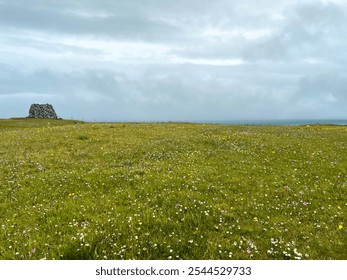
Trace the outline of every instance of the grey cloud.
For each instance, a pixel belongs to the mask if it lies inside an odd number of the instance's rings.
[[[224,29],[229,29],[240,24],[246,28],[258,27],[262,25],[268,26],[272,23],[264,15],[264,8],[262,13],[253,13],[263,7],[254,1],[253,5],[257,5],[257,9],[248,9],[247,13],[239,13],[236,9],[242,9],[241,1],[232,2],[220,0],[203,2],[194,0],[162,1],[158,0],[144,1],[140,0],[132,1],[77,1],[52,1],[18,0],[14,2],[0,1],[0,24],[9,28],[68,34],[96,36],[103,36],[128,40],[173,41],[179,44],[188,44],[193,37],[198,38],[206,27],[216,27]]]
[[[88,115],[89,120],[179,120],[183,121],[190,120],[212,120],[266,118],[276,117],[283,118],[291,116],[319,115],[319,110],[331,108],[327,106],[311,108],[312,99],[325,102],[325,91],[321,91],[320,98],[316,98],[316,94],[306,95],[302,93],[308,90],[315,92],[316,88],[312,88],[319,78],[309,81],[301,80],[295,96],[293,94],[296,78],[279,75],[270,77],[242,66],[238,67],[224,67],[223,72],[220,68],[214,74],[209,67],[203,68],[196,66],[176,66],[178,67],[164,68],[160,67],[145,71],[139,77],[131,77],[117,73],[97,71],[96,72],[72,73],[60,76],[56,73],[37,73],[28,80],[40,80],[49,82],[43,84],[37,83],[30,84],[26,83],[15,89],[17,93],[24,92],[27,87],[37,93],[46,94],[39,99],[42,100],[53,101],[61,108],[59,114],[66,118],[73,116],[83,118]],[[336,97],[340,103],[347,104],[343,96],[342,78],[341,77],[339,88],[340,95]],[[30,104],[36,101],[39,97],[34,95],[29,103],[30,95],[23,98]],[[334,89],[328,82],[324,87],[334,93]],[[69,101],[62,102],[66,97]],[[331,103],[331,107],[335,105]]]
[[[338,102],[344,104],[347,100],[347,94],[346,96],[347,88],[347,82],[346,84],[347,77],[347,73],[328,73],[326,72],[313,75],[308,75],[304,76],[300,79],[299,84],[297,95],[305,96],[303,97],[307,98],[321,100],[325,102],[331,103]]]
[[[105,16],[93,16],[94,10],[86,11],[86,17],[78,10],[74,13],[73,6],[71,9],[65,8],[53,8],[46,4],[29,6],[28,4],[22,5],[17,3],[3,4],[0,3],[0,24],[15,29],[34,30],[44,32],[51,32],[67,34],[98,36],[103,36],[115,38],[123,38],[133,40],[153,40],[151,41],[162,40],[181,32],[179,27],[171,25],[161,20],[153,19],[143,14],[132,14],[129,10],[124,13],[122,10],[114,9],[106,12]]]
[[[92,70],[69,72],[65,73],[59,72],[55,72],[45,69],[41,69],[34,72],[30,73],[5,65],[1,65],[0,70],[0,95],[16,94],[26,92],[34,92],[38,94],[44,94],[53,96],[57,95],[68,97],[75,94],[85,94],[85,98],[88,99],[88,94],[107,97],[108,96],[113,95],[117,96],[117,86],[118,88],[117,78],[122,78],[125,76],[120,73],[114,73],[104,70]]]
[[[20,72],[12,71],[11,75],[12,79],[0,87],[1,94],[20,94],[27,100],[32,99],[32,104],[38,97],[47,101],[54,100],[58,105],[62,99],[67,98],[74,106],[70,104],[66,108],[77,107],[84,103],[83,108],[77,109],[92,118],[100,118],[105,115],[105,111],[91,110],[85,109],[103,103],[109,119],[120,117],[118,113],[127,110],[127,118],[131,120],[141,119],[146,120],[182,120],[221,119],[221,115],[226,118],[234,118],[241,113],[244,119],[247,115],[259,116],[264,113],[263,108],[268,101],[272,101],[272,97],[265,92],[266,88],[259,77],[258,85],[254,84],[250,85],[248,79],[234,74],[238,69],[229,69],[231,73],[225,73],[223,79],[217,74],[211,74],[211,69],[194,66],[187,67],[183,65],[169,68],[163,67],[156,67],[145,71],[139,77],[130,77],[124,74],[108,72],[102,70],[60,74],[49,71],[38,71],[30,75],[26,75]],[[246,101],[252,97],[252,104]],[[27,93],[30,88],[30,94]],[[258,111],[254,111],[256,107]]]
[[[341,44],[346,45],[343,35],[345,34],[344,27],[347,23],[346,11],[344,7],[331,3],[312,2],[308,4],[300,4],[287,11],[288,15],[284,24],[270,37],[253,44],[246,45],[242,54],[245,59],[254,60],[288,60],[321,57],[326,57],[330,55],[326,53],[334,53],[333,48],[337,47]]]
[[[65,118],[71,117],[90,120],[144,120],[219,121],[231,119],[329,117],[344,117],[347,104],[346,94],[347,62],[345,31],[346,21],[346,6],[331,3],[290,1],[251,1],[191,1],[187,0],[169,1],[156,0],[122,1],[91,0],[79,1],[0,1],[0,107],[1,117],[19,115],[33,102],[53,103],[59,115]],[[132,42],[131,49],[118,57],[110,48],[122,42]],[[213,65],[214,60],[229,60],[243,58],[243,63],[239,65]],[[270,33],[257,37],[247,36],[246,32],[255,33],[268,29]],[[140,49],[145,43],[151,46],[144,52]],[[84,45],[80,42],[97,42],[101,44]],[[80,43],[74,45],[72,38]]]

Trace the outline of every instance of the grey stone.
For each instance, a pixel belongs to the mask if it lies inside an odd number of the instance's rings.
[[[56,119],[58,118],[56,113],[52,105],[50,104],[32,104],[29,110],[29,118],[45,118]]]

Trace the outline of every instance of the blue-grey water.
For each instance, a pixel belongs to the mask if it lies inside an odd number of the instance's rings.
[[[213,123],[229,124],[250,125],[279,125],[292,126],[303,125],[318,124],[322,124],[343,125],[347,125],[347,119],[282,119],[280,120],[235,120],[225,121],[215,122]]]

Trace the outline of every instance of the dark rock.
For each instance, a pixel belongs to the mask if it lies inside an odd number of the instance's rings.
[[[45,118],[56,119],[58,118],[56,113],[52,105],[50,104],[32,104],[29,110],[29,118]]]

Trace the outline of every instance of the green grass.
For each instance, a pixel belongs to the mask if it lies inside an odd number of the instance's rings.
[[[347,203],[347,128],[343,126],[299,126],[295,127],[218,125],[167,123],[87,123],[58,120],[13,119],[0,121],[0,259],[247,259],[347,259],[346,209]]]
[[[15,129],[30,128],[34,128],[50,126],[59,126],[73,124],[81,124],[85,123],[81,121],[67,120],[55,119],[25,118],[13,118],[11,119],[0,119],[0,129]]]

